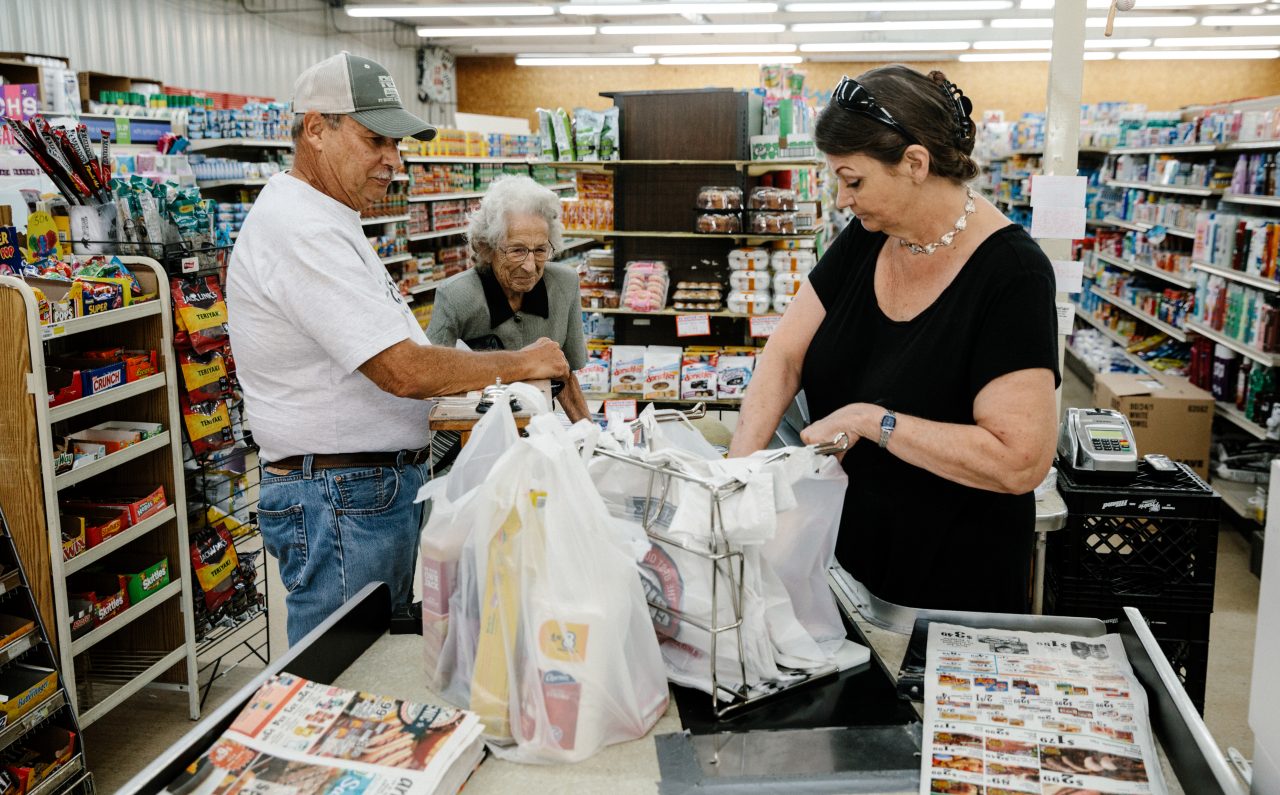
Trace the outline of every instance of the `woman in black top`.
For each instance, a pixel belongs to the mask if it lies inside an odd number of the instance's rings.
[[[927,76],[903,66],[888,66],[842,80],[816,125],[815,138],[839,184],[837,204],[857,217],[830,246],[768,343],[747,393],[731,453],[743,456],[765,445],[797,390],[804,388],[814,423],[801,434],[811,444],[846,432],[856,443],[842,460],[849,477],[837,550],[839,563],[876,596],[897,604],[938,609],[1027,612],[1034,523],[1033,489],[1045,476],[1053,456],[1058,376],[1054,279],[1048,259],[1026,233],[965,185],[978,173],[971,157],[975,132],[969,100],[938,71]]]

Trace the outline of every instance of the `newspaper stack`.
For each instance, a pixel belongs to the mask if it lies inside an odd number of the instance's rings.
[[[1151,733],[1145,692],[1130,667],[1119,635],[1088,638],[1046,633],[987,630],[937,623],[929,626],[925,683],[925,718],[920,795],[1078,795],[1160,795],[1166,791]]]
[[[482,728],[475,714],[458,709],[408,703],[399,700],[316,683],[284,672],[264,683],[227,731],[165,791],[174,795],[229,795],[233,793],[317,793],[358,792],[364,795],[455,795],[483,758]]]

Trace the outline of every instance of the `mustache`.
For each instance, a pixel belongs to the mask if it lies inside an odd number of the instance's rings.
[[[395,174],[393,170],[388,169],[386,170],[377,172],[372,175],[373,179],[388,180],[392,180]]]

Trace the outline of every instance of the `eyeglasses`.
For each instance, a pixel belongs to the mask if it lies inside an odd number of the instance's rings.
[[[838,106],[847,111],[868,117],[894,130],[911,144],[919,144],[918,140],[900,123],[892,115],[889,111],[878,104],[868,89],[850,77],[844,76],[833,91],[833,99]]]
[[[508,259],[514,262],[521,263],[525,262],[531,253],[532,253],[537,261],[546,261],[551,256],[554,250],[550,245],[545,245],[530,249],[524,246],[518,246],[500,247],[500,249]]]

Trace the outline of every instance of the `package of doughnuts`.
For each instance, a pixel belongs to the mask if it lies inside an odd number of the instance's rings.
[[[666,263],[659,261],[632,261],[627,264],[621,296],[621,306],[636,312],[656,312],[665,308],[670,281]]]
[[[795,296],[778,294],[773,298],[773,311],[778,314],[784,313],[789,306],[794,300]]]
[[[601,288],[583,288],[580,293],[582,307],[586,309],[617,309],[620,305],[620,293],[617,289]]]
[[[800,249],[796,250],[784,250],[774,251],[770,260],[770,267],[775,272],[792,272],[807,273],[813,269],[817,263],[816,254],[811,250]]]
[[[760,248],[737,248],[729,251],[728,260],[730,269],[734,271],[764,271],[768,269],[770,264],[770,255],[768,251]]]
[[[796,214],[792,212],[757,211],[750,214],[750,232],[764,234],[796,234]]]
[[[644,366],[645,375],[643,396],[647,399],[673,399],[679,396],[681,365],[683,351],[682,347],[650,345],[645,349]]]
[[[724,210],[741,210],[743,206],[743,194],[742,189],[734,186],[706,186],[699,189],[695,205],[699,210],[711,210],[715,211]]]
[[[796,210],[796,193],[793,189],[764,186],[752,188],[748,202],[748,207],[753,210],[792,211]]]
[[[772,286],[775,296],[795,296],[808,276],[807,271],[784,271],[774,274]]]
[[[765,314],[770,311],[772,303],[772,296],[767,290],[762,292],[754,292],[734,291],[730,293],[727,299],[727,307],[730,312],[741,314]]]
[[[765,271],[736,270],[729,273],[729,284],[732,290],[749,292],[766,291],[771,287],[771,275]]]
[[[705,212],[697,215],[695,222],[695,231],[700,233],[723,234],[735,234],[742,232],[742,220],[739,214],[733,213],[713,213]]]

